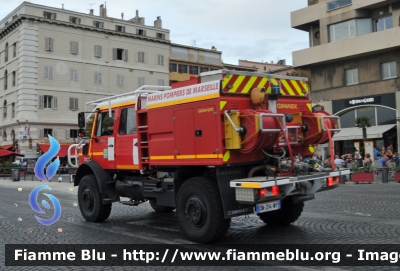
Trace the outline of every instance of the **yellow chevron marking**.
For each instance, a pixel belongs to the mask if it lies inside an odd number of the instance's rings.
[[[309,109],[312,113],[312,104],[311,103],[307,103],[308,110]]]
[[[286,80],[281,80],[281,82],[285,87],[288,92],[289,92],[290,96],[297,96],[293,91],[289,85]]]
[[[302,82],[304,81],[300,81],[300,82],[305,90],[307,94],[309,91],[309,89],[308,84],[304,83]]]
[[[262,79],[258,85],[257,87],[261,87],[266,86],[264,85],[268,82],[268,78],[265,77],[263,78]]]
[[[231,89],[230,88],[228,92],[232,93],[237,91],[237,89],[245,78],[247,76],[239,76],[235,82],[234,83],[232,88]]]
[[[230,151],[226,151],[223,157],[223,162],[227,162],[230,158]]]
[[[230,77],[224,77],[224,79],[222,83],[222,89],[224,89],[227,85],[232,77],[233,76],[228,76]]]
[[[257,79],[259,77],[254,76],[253,75],[245,86],[243,90],[240,92],[244,93],[248,93],[250,91],[251,87]]]
[[[291,82],[295,89],[298,94],[298,95],[303,96],[304,96],[304,94],[301,89],[298,85],[296,81],[297,80],[291,80]]]
[[[222,110],[225,106],[227,103],[227,101],[220,101],[220,110]]]

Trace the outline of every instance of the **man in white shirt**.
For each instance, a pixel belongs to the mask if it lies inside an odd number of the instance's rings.
[[[345,164],[345,160],[341,159],[339,155],[335,155],[335,159],[334,161],[336,168],[343,168]]]

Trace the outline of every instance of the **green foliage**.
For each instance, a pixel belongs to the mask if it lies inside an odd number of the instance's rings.
[[[368,163],[365,163],[363,167],[359,167],[357,163],[351,163],[350,165],[350,169],[352,172],[353,173],[370,173],[374,172],[374,166],[372,162]]]
[[[359,117],[355,119],[355,126],[362,129],[363,136],[363,140],[364,142],[367,138],[366,128],[369,127],[371,127],[371,121],[370,123],[371,118],[365,117]]]

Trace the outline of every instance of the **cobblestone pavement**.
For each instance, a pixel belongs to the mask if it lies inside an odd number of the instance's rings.
[[[231,226],[225,240],[213,245],[217,248],[219,244],[400,244],[400,184],[394,182],[388,184],[345,184],[334,190],[318,193],[315,200],[306,202],[304,211],[301,217],[289,227],[277,228],[267,226],[255,215],[245,216],[232,219]],[[47,183],[54,189],[51,193],[58,198],[63,209],[62,216],[58,222],[48,227],[40,225],[36,220],[28,202],[28,196],[33,188],[43,183],[32,181],[11,182],[10,180],[0,180],[0,270],[4,270],[4,244],[194,244],[184,238],[179,228],[175,212],[164,214],[154,213],[149,204],[145,203],[137,207],[132,207],[115,203],[110,217],[105,223],[88,223],[82,218],[78,207],[73,206],[76,201],[77,188],[68,183]],[[66,267],[60,268],[38,267],[7,267],[7,270],[131,270],[133,267]],[[274,268],[268,267],[268,270],[365,270],[367,267],[296,267]],[[154,270],[243,270],[243,267],[153,267]],[[369,267],[373,270],[390,270],[390,267]],[[265,269],[257,267],[253,270]],[[62,232],[57,231],[62,227]]]

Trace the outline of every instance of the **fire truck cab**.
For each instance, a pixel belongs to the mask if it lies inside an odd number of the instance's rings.
[[[148,201],[156,212],[170,212],[176,209],[179,224],[185,236],[190,240],[201,243],[213,242],[223,237],[227,231],[232,217],[256,213],[266,224],[284,226],[295,221],[302,213],[304,201],[314,199],[314,193],[338,187],[339,177],[351,173],[346,169],[327,168],[319,164],[312,163],[306,158],[314,154],[314,145],[329,142],[333,150],[332,139],[333,132],[340,131],[339,119],[324,111],[312,112],[310,96],[306,78],[220,70],[203,73],[198,77],[187,82],[180,82],[176,87],[144,86],[132,92],[106,98],[87,103],[87,107],[94,106],[93,112],[79,112],[78,119],[79,126],[92,125],[89,135],[79,144],[73,144],[68,152],[69,165],[78,168],[73,178],[74,185],[78,187],[78,200],[81,213],[86,220],[92,222],[101,222],[109,217],[113,201],[135,206]]]

